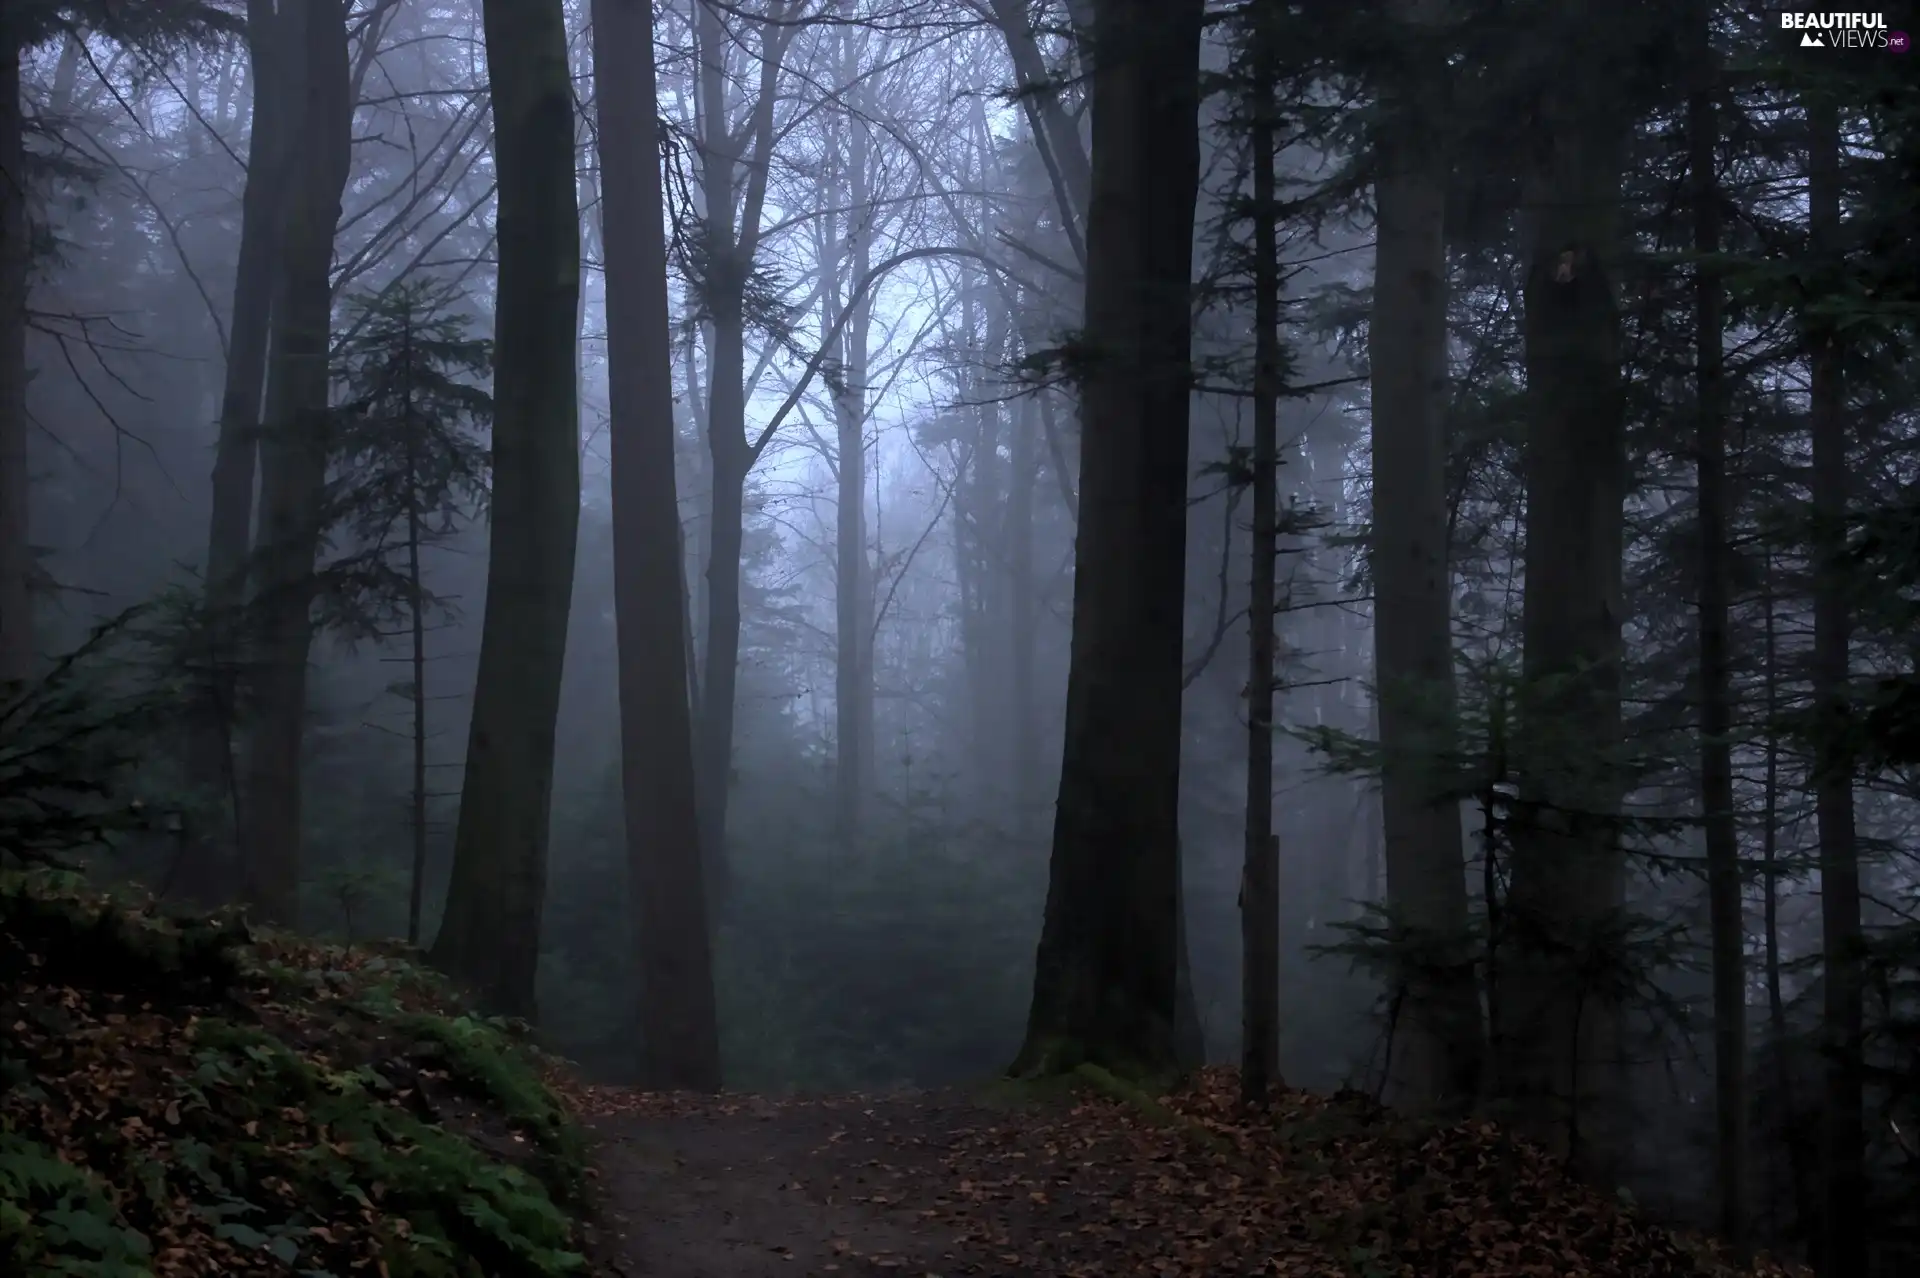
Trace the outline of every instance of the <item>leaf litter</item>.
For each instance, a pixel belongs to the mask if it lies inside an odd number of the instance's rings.
[[[809,1199],[820,1209],[852,1209],[902,1222],[918,1240],[881,1255],[823,1235],[802,1272],[1042,1276],[1049,1278],[1252,1278],[1797,1278],[1805,1271],[1766,1260],[1739,1269],[1709,1241],[1653,1223],[1627,1202],[1576,1183],[1547,1154],[1483,1121],[1438,1124],[1408,1120],[1355,1093],[1278,1095],[1266,1114],[1251,1118],[1238,1104],[1235,1072],[1214,1067],[1149,1109],[1101,1094],[1003,1104],[977,1094],[937,1093],[829,1097],[687,1096],[574,1086],[568,1096],[604,1133],[645,1132],[674,1143],[676,1166],[688,1177],[706,1141],[732,1141],[710,1175],[734,1179],[762,1174],[790,1189],[791,1217],[758,1225],[781,1234],[759,1254],[805,1246],[825,1225],[803,1221]],[[672,1243],[648,1240],[639,1216],[632,1256],[674,1257]],[[742,1252],[738,1264],[699,1270],[717,1276],[796,1271],[759,1265]],[[754,1166],[742,1151],[768,1149],[766,1165]],[[658,1197],[668,1181],[656,1176],[644,1192]]]
[[[138,902],[93,894],[67,876],[0,876],[0,1272],[130,1278],[199,1275],[419,1278],[549,1278],[586,1271],[567,1209],[586,1153],[570,1117],[538,1079],[544,1064],[505,1024],[464,1016],[447,988],[397,949],[343,948],[250,929],[237,917],[171,919]]]

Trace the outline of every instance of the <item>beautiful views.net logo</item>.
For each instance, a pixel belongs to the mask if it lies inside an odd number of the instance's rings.
[[[1843,48],[1878,49],[1904,54],[1911,46],[1907,32],[1890,30],[1885,15],[1876,13],[1858,13],[1784,12],[1780,14],[1780,29],[1800,32],[1799,46],[1803,48]]]

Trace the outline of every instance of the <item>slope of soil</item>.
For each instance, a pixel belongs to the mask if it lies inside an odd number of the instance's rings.
[[[584,1183],[586,1143],[541,1079],[542,1062],[505,1023],[464,1016],[441,984],[399,956],[253,934],[235,920],[166,920],[137,907],[86,893],[73,880],[38,874],[0,876],[0,1274],[29,1276],[304,1275],[308,1278],[549,1278],[586,1271],[570,1209]]]
[[[628,1278],[755,1278],[815,1274],[998,1275],[1004,1278],[1269,1275],[1305,1278],[1719,1278],[1795,1273],[1770,1263],[1738,1271],[1703,1244],[1649,1224],[1620,1202],[1571,1183],[1551,1160],[1484,1124],[1411,1124],[1356,1096],[1286,1095],[1266,1122],[1249,1126],[1236,1111],[1231,1072],[1207,1070],[1190,1089],[1146,1105],[1100,1094],[1066,1098],[941,1094],[775,1101],[742,1096],[705,1100],[594,1089],[576,1097],[602,1141],[599,1173],[610,1211],[594,1249],[605,1269]]]

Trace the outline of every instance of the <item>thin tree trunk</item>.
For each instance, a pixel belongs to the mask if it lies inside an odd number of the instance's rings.
[[[1387,903],[1423,953],[1408,969],[1394,1030],[1390,1096],[1409,1108],[1457,1111],[1471,1104],[1479,1090],[1484,1052],[1482,1019],[1469,949],[1465,857],[1458,801],[1452,797],[1447,756],[1453,747],[1455,697],[1446,503],[1447,268],[1444,211],[1450,164],[1443,130],[1448,99],[1445,54],[1431,31],[1445,14],[1445,0],[1401,0],[1394,39],[1409,66],[1386,87],[1392,94],[1375,135],[1376,271],[1371,331],[1373,528],[1370,562],[1374,581],[1378,735],[1382,747],[1381,812]]]
[[[722,1082],[716,1005],[694,786],[692,719],[687,695],[678,510],[673,467],[677,433],[674,415],[665,233],[656,118],[652,15],[648,0],[593,0],[592,15],[606,235],[603,247],[607,311],[616,619],[618,627],[623,789],[628,858],[637,922],[645,1084],[656,1088],[717,1091]]]
[[[744,367],[742,322],[732,299],[722,297],[716,307],[709,401],[709,441],[712,477],[706,578],[708,619],[702,674],[702,701],[698,725],[697,788],[701,847],[709,898],[717,914],[723,912],[730,895],[730,873],[725,844],[732,761],[741,630],[745,487],[752,460],[744,436]]]
[[[1825,1089],[1822,1180],[1825,1192],[1821,1272],[1831,1278],[1849,1278],[1867,1273],[1867,1178],[1865,1169],[1862,1046],[1864,1031],[1861,902],[1852,759],[1841,734],[1849,704],[1851,618],[1849,614],[1845,522],[1848,510],[1848,441],[1839,334],[1822,322],[1808,325],[1811,350],[1812,520],[1817,570],[1814,575],[1813,696],[1830,726],[1817,754],[1813,780],[1819,860],[1824,982]],[[1808,104],[1809,160],[1809,228],[1813,252],[1822,264],[1836,266],[1841,253],[1840,122],[1835,104],[1817,98]]]
[[[1098,42],[1092,73],[1093,175],[1089,217],[1080,513],[1063,758],[1046,905],[1026,1039],[1013,1067],[1017,1073],[1051,1073],[1085,1061],[1129,1072],[1158,1072],[1175,1066],[1179,875],[1178,820],[1190,369],[1192,244],[1199,163],[1197,111],[1202,0],[1104,0],[1095,7]]]
[[[1698,627],[1701,697],[1701,798],[1710,905],[1716,1090],[1716,1163],[1720,1231],[1743,1260],[1748,1248],[1745,936],[1731,750],[1734,713],[1731,668],[1728,530],[1730,523],[1724,388],[1724,302],[1718,268],[1706,259],[1720,251],[1721,222],[1717,168],[1719,78],[1713,64],[1710,4],[1700,3],[1693,16],[1702,82],[1690,97],[1688,112],[1695,251],[1702,256],[1695,274],[1698,515],[1701,559]]]
[[[33,675],[35,654],[30,587],[32,556],[30,547],[26,345],[31,253],[25,170],[20,44],[0,19],[0,186],[0,689],[26,681]]]
[[[572,591],[579,515],[580,464],[575,371],[580,248],[573,121],[573,89],[562,0],[483,0],[485,44],[493,102],[499,259],[495,328],[492,521],[486,603],[449,893],[431,959],[499,1012],[532,1017],[544,902],[556,728]]]
[[[1278,448],[1277,413],[1282,354],[1279,343],[1279,277],[1275,164],[1275,15],[1253,13],[1250,37],[1254,47],[1250,141],[1253,195],[1254,369],[1253,405],[1251,578],[1249,587],[1248,758],[1245,785],[1245,839],[1241,897],[1243,969],[1242,1102],[1264,1107],[1279,1077],[1279,889],[1278,842],[1273,832],[1273,727],[1276,646],[1274,630],[1278,544],[1277,489]]]
[[[1763,712],[1765,726],[1762,805],[1762,861],[1764,881],[1764,971],[1774,1083],[1778,1096],[1774,1107],[1784,1127],[1788,1168],[1795,1219],[1804,1230],[1815,1220],[1809,1174],[1810,1158],[1798,1099],[1788,1062],[1788,1028],[1782,976],[1778,906],[1781,866],[1778,854],[1780,777],[1779,672],[1772,553],[1764,552],[1762,568],[1763,647],[1765,687]]]
[[[1023,0],[990,0],[994,23],[1002,32],[1015,72],[1017,93],[1025,108],[1035,143],[1046,159],[1061,226],[1082,257],[1084,238],[1077,229],[1085,224],[1091,187],[1091,168],[1088,151],[1061,98],[1057,82],[1048,73]]]
[[[842,330],[838,385],[831,388],[836,427],[836,686],[836,822],[842,839],[857,840],[874,778],[873,598],[872,573],[867,554],[865,429],[868,410],[868,349],[872,312],[871,289],[852,302],[852,314]],[[873,209],[869,205],[868,140],[855,89],[855,111],[850,114],[845,202],[848,208],[849,288],[857,286],[870,269]],[[858,63],[843,44],[841,82],[853,83]],[[823,298],[834,298],[837,289],[823,288]],[[828,257],[837,266],[838,251]]]
[[[414,419],[412,385],[405,388],[404,416],[407,486],[407,541],[412,680],[410,690],[412,721],[411,867],[409,888],[407,940],[411,946],[420,944],[422,907],[427,855],[427,710],[425,636],[425,605],[420,558],[422,534],[417,424]],[[412,316],[409,310],[403,364],[410,378],[414,366],[412,348]]]
[[[745,487],[757,453],[746,437],[745,296],[757,252],[774,135],[773,112],[780,68],[796,27],[785,22],[789,6],[783,1],[768,11],[759,63],[758,99],[738,132],[729,128],[725,50],[730,40],[712,0],[697,0],[696,26],[702,123],[702,188],[707,217],[708,276],[705,283],[711,340],[707,426],[712,467],[708,565],[708,617],[696,756],[702,852],[710,900],[716,914],[724,912],[729,898],[726,826],[731,781],[742,607]],[[736,186],[744,169],[745,192]]]
[[[273,335],[267,431],[263,439],[259,567],[253,605],[261,628],[254,696],[257,718],[246,763],[241,833],[244,900],[268,920],[297,925],[302,867],[302,765],[312,618],[314,560],[318,549],[327,459],[334,238],[350,164],[349,52],[344,0],[300,0],[282,15],[298,32],[303,64],[297,76],[301,163],[292,176],[281,254],[280,318]]]
[[[278,250],[288,186],[286,77],[295,74],[288,64],[301,46],[289,39],[286,28],[298,26],[285,15],[276,16],[271,0],[249,0],[247,39],[254,99],[232,307],[230,348],[226,367],[213,478],[206,575],[210,609],[218,625],[224,609],[237,605],[252,528],[254,473]]]
[[[1038,779],[1040,765],[1036,698],[1037,590],[1034,569],[1033,495],[1039,463],[1037,406],[1032,395],[1021,399],[1014,415],[1007,513],[1007,536],[1009,544],[1008,607],[1011,700],[1009,724],[1015,830],[1023,841],[1032,835],[1037,825],[1041,800]]]

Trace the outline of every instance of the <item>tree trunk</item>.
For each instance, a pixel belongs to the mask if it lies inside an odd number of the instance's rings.
[[[1765,725],[1761,823],[1762,840],[1764,980],[1768,1005],[1769,1047],[1776,1093],[1775,1112],[1784,1129],[1791,1197],[1796,1221],[1805,1230],[1817,1223],[1810,1172],[1814,1159],[1788,1060],[1788,1028],[1780,942],[1779,892],[1783,869],[1779,856],[1780,746],[1780,667],[1772,552],[1763,553],[1762,593],[1764,696],[1761,722]]]
[[[1241,1100],[1250,1106],[1265,1107],[1272,1087],[1279,1083],[1279,884],[1278,841],[1273,832],[1273,723],[1275,687],[1275,603],[1278,544],[1277,495],[1278,442],[1277,411],[1282,371],[1279,332],[1278,206],[1275,189],[1275,14],[1251,13],[1251,127],[1254,323],[1251,573],[1249,587],[1248,756],[1245,783],[1245,838],[1241,893],[1243,984]]]
[[[1619,326],[1614,280],[1625,129],[1603,57],[1592,52],[1621,37],[1572,4],[1551,14],[1538,36],[1559,52],[1540,94],[1535,163],[1524,200],[1534,225],[1523,300],[1528,436],[1525,459],[1526,531],[1523,623],[1525,699],[1520,713],[1523,818],[1515,823],[1506,914],[1513,935],[1502,983],[1502,1078],[1522,1132],[1569,1158],[1596,1181],[1612,1179],[1618,1138],[1619,1012],[1586,971],[1586,961],[1602,951],[1624,900],[1624,868],[1614,821],[1620,799],[1620,630],[1625,452]]]
[[[1023,397],[1014,410],[1007,515],[1010,672],[1009,754],[1012,769],[1014,829],[1023,842],[1037,829],[1041,794],[1037,781],[1040,767],[1036,697],[1036,653],[1039,603],[1034,568],[1033,496],[1039,462],[1037,406],[1034,395]]]
[[[556,725],[572,591],[579,511],[580,466],[575,371],[579,243],[571,74],[563,6],[559,0],[483,0],[483,20],[494,116],[499,260],[495,329],[492,521],[486,602],[451,880],[432,960],[498,1012],[532,1017],[544,899]]]
[[[729,900],[726,824],[731,782],[742,608],[745,484],[758,454],[746,437],[745,298],[757,251],[774,133],[772,116],[780,67],[797,27],[787,23],[788,5],[780,3],[768,10],[758,68],[759,97],[738,132],[729,127],[726,50],[731,39],[713,2],[697,5],[698,80],[703,131],[701,188],[707,216],[707,277],[704,282],[711,340],[707,430],[712,461],[706,634],[696,760],[702,851],[710,902],[719,915]],[[743,168],[747,179],[744,193],[737,188]],[[742,150],[751,141],[751,157]]]
[[[874,610],[873,575],[867,552],[865,427],[868,413],[868,350],[872,313],[872,290],[863,291],[852,303],[852,312],[842,332],[837,385],[831,386],[836,428],[836,676],[835,689],[837,825],[842,839],[856,840],[861,832],[864,807],[873,791],[875,715],[873,649]],[[871,267],[872,224],[876,211],[870,206],[867,126],[859,114],[862,93],[852,88],[855,109],[848,118],[847,181],[843,197],[847,208],[849,288],[857,287]],[[841,83],[855,84],[858,68],[843,32]],[[838,249],[827,254],[822,269],[838,266]],[[835,299],[838,289],[830,286],[822,290],[823,298]]]
[[[1061,100],[1057,78],[1049,75],[1023,0],[990,0],[994,23],[1002,32],[1016,76],[1016,89],[1027,108],[1036,143],[1047,148],[1051,170],[1057,175],[1056,201],[1063,226],[1071,227],[1085,222],[1092,179],[1090,161],[1080,133]]]
[[[1822,1273],[1833,1278],[1850,1278],[1867,1272],[1867,1180],[1865,1168],[1862,1056],[1864,1034],[1861,903],[1852,760],[1842,734],[1849,703],[1851,625],[1845,523],[1848,511],[1848,439],[1839,336],[1826,320],[1806,324],[1811,353],[1812,517],[1815,555],[1813,693],[1827,733],[1816,754],[1814,778],[1824,974],[1824,1052]],[[1839,270],[1841,249],[1840,121],[1833,102],[1816,99],[1808,103],[1809,227],[1813,252],[1822,269]]]
[[[1198,67],[1203,5],[1199,0],[1104,0],[1095,7],[1099,45],[1092,72],[1093,174],[1088,243],[1080,512],[1064,748],[1046,906],[1026,1040],[1013,1067],[1017,1073],[1049,1073],[1086,1061],[1134,1073],[1173,1068],[1178,938],[1178,817],[1190,367],[1192,243],[1198,175]]]
[[[30,589],[32,562],[28,508],[29,496],[26,341],[31,251],[24,161],[25,157],[20,48],[17,38],[0,24],[0,689],[32,678],[35,654]]]
[[[721,1071],[714,983],[694,786],[693,740],[684,643],[669,309],[651,9],[647,0],[593,0],[592,17],[603,195],[616,614],[626,837],[639,944],[640,1016],[644,1039],[643,1083],[659,1089],[719,1090]]]
[[[312,620],[314,558],[318,550],[327,460],[334,237],[349,169],[352,109],[345,0],[301,0],[282,13],[298,34],[301,67],[287,77],[296,84],[301,162],[291,176],[278,286],[280,320],[273,333],[267,431],[262,440],[261,530],[253,606],[259,634],[254,693],[256,724],[249,743],[242,815],[243,899],[264,917],[289,926],[297,924],[302,863],[302,761]]]
[[[743,326],[736,298],[715,297],[708,431],[712,477],[706,577],[707,615],[697,758],[700,840],[709,898],[717,914],[723,912],[730,894],[729,862],[725,849],[727,813],[731,782],[742,608],[745,487],[752,460],[745,438]]]
[[[1717,168],[1719,78],[1713,62],[1710,4],[1700,3],[1692,17],[1702,80],[1690,97],[1688,112],[1695,251],[1703,257],[1695,269],[1698,520],[1700,541],[1699,634],[1701,705],[1701,804],[1709,889],[1716,1088],[1716,1167],[1720,1232],[1742,1259],[1747,1252],[1747,1133],[1745,939],[1731,750],[1734,715],[1730,646],[1729,513],[1724,376],[1724,300],[1717,266],[1705,259],[1720,252],[1721,222]]]
[[[427,778],[428,700],[426,687],[425,604],[420,557],[423,533],[420,503],[421,486],[418,427],[413,413],[413,388],[409,383],[404,392],[405,461],[407,482],[407,562],[412,678],[410,688],[412,727],[411,857],[408,910],[408,944],[417,946],[420,942],[428,840],[427,820],[428,810]],[[403,363],[410,381],[414,363],[412,348],[412,314],[409,308]]]
[[[290,61],[301,56],[292,12],[277,15],[270,0],[250,0],[247,15],[247,44],[253,105],[224,380],[212,478],[205,580],[205,625],[207,629],[206,722],[196,731],[190,761],[192,786],[218,815],[194,835],[180,881],[187,896],[210,904],[231,890],[230,842],[239,820],[234,753],[243,602],[252,529],[256,457],[289,173],[288,131],[291,88],[301,81]]]
[[[1480,1007],[1469,949],[1465,858],[1458,801],[1450,796],[1455,701],[1446,497],[1447,268],[1444,208],[1450,165],[1445,139],[1437,133],[1448,112],[1445,54],[1429,30],[1444,16],[1444,0],[1401,0],[1393,48],[1406,65],[1382,87],[1390,95],[1375,133],[1376,273],[1371,329],[1373,529],[1370,562],[1375,587],[1374,626],[1378,734],[1382,749],[1381,813],[1388,907],[1422,952],[1405,979],[1391,1056],[1396,1068],[1388,1087],[1394,1102],[1415,1109],[1462,1110],[1479,1091],[1484,1049]]]

